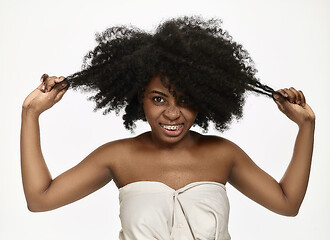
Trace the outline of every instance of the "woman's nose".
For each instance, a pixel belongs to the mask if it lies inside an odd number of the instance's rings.
[[[178,118],[179,118],[180,114],[180,111],[177,106],[173,104],[174,105],[169,106],[165,111],[164,114],[166,118],[170,120],[174,120]]]

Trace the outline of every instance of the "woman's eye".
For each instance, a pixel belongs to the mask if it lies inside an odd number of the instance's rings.
[[[153,98],[154,101],[158,103],[163,103],[164,101],[165,100],[161,97],[157,96]]]

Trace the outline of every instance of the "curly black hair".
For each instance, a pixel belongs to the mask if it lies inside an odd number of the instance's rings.
[[[271,88],[260,83],[256,76],[256,70],[253,62],[248,53],[240,44],[236,43],[228,33],[221,28],[222,21],[218,19],[205,20],[197,15],[192,17],[182,17],[168,20],[159,25],[154,33],[149,33],[134,27],[120,26],[108,28],[102,34],[96,34],[97,46],[85,56],[81,71],[71,75],[66,78],[71,88],[89,92],[96,91],[94,96],[88,98],[96,102],[95,110],[105,108],[104,114],[114,111],[118,114],[122,108],[126,110],[123,116],[125,128],[132,130],[135,126],[135,120],[146,120],[144,114],[142,105],[137,93],[142,93],[152,76],[159,73],[164,84],[167,77],[180,93],[181,91],[198,112],[195,123],[206,131],[210,122],[214,122],[216,129],[222,132],[227,129],[235,116],[238,121],[242,116],[242,111],[245,100],[244,92],[247,90],[273,97],[275,91]]]

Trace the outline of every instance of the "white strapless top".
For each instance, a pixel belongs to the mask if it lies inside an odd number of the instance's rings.
[[[230,236],[228,232],[229,203],[224,185],[217,182],[207,181],[193,182],[177,190],[174,189],[161,182],[151,181],[138,181],[126,185],[119,189],[120,212],[119,216],[122,224],[122,229],[119,234],[119,240],[229,240]]]

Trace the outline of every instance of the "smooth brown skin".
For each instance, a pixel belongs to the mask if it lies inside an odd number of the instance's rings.
[[[147,85],[143,100],[145,114],[152,130],[136,137],[110,142],[99,147],[76,166],[53,179],[48,170],[41,151],[39,125],[38,120],[41,113],[52,106],[62,98],[67,90],[60,84],[53,88],[56,83],[63,81],[64,77],[49,77],[45,75],[41,84],[24,100],[22,112],[21,141],[21,162],[23,185],[28,207],[32,211],[45,211],[57,208],[75,201],[99,189],[113,179],[118,188],[133,182],[145,180],[162,182],[174,189],[178,189],[192,182],[201,181],[216,181],[224,184],[228,182],[248,197],[272,211],[284,215],[293,216],[297,214],[306,192],[309,176],[312,157],[315,125],[315,116],[312,110],[306,102],[303,93],[292,88],[286,88],[278,90],[282,95],[289,97],[291,103],[281,98],[275,102],[280,110],[290,119],[296,123],[299,128],[291,161],[282,179],[279,183],[256,165],[245,152],[232,142],[222,137],[202,135],[189,130],[197,114],[194,109],[175,99],[162,84],[158,76],[154,76]],[[159,123],[168,124],[184,123],[184,131],[177,137],[168,137],[163,133]]]

